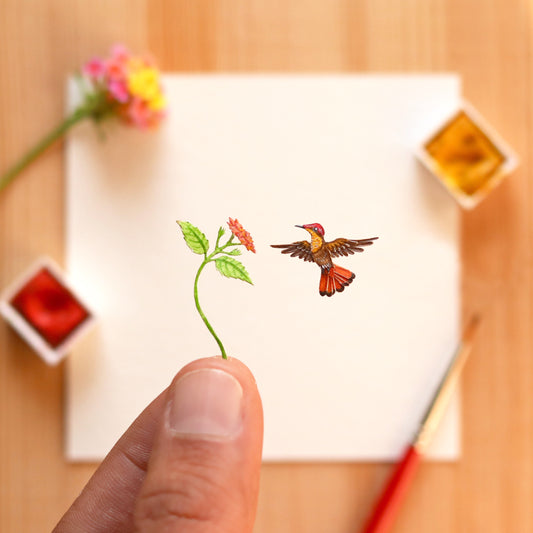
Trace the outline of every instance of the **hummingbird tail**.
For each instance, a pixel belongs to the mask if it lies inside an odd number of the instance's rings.
[[[334,264],[329,270],[325,269],[322,270],[320,279],[319,292],[321,296],[327,295],[328,297],[332,296],[335,292],[342,292],[346,286],[348,286],[355,279],[355,274],[349,270]]]

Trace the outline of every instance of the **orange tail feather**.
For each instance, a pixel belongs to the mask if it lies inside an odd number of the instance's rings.
[[[355,279],[355,274],[349,270],[334,264],[329,270],[325,269],[322,270],[319,287],[319,292],[321,296],[327,295],[328,297],[332,296],[335,292],[342,292],[346,286],[348,286]]]

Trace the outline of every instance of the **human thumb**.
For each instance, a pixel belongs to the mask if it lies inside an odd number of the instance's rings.
[[[136,503],[134,514],[135,531],[146,533],[161,532],[170,533],[246,533],[252,531],[257,504],[263,433],[263,418],[261,402],[254,378],[246,366],[235,359],[224,360],[217,357],[197,360],[183,368],[174,379],[167,392],[166,407],[154,440],[147,472]]]

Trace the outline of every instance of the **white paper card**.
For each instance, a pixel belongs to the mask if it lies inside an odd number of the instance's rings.
[[[67,268],[72,279],[99,317],[99,328],[71,354],[68,365],[66,455],[73,460],[100,460],[143,408],[167,386],[178,369],[195,358],[220,353],[194,308],[192,286],[201,257],[188,250],[175,220],[187,220],[201,228],[213,244],[218,227],[235,216],[254,237],[258,254],[246,253],[241,257],[255,285],[221,277],[211,263],[200,277],[200,302],[230,354],[243,360],[255,373],[265,406],[264,460],[394,460],[413,434],[458,341],[459,295],[458,207],[412,155],[418,142],[459,106],[461,81],[454,75],[353,75],[325,76],[166,75],[164,81],[169,107],[168,117],[158,132],[148,133],[116,126],[103,143],[89,123],[78,128],[69,139],[67,149]],[[268,245],[306,239],[309,235],[294,224],[322,223],[328,241],[340,237],[359,239],[380,236],[364,253],[334,260],[357,274],[355,280],[343,293],[321,298],[318,291],[320,272],[316,265],[283,255]],[[458,402],[455,398],[433,446],[432,457],[449,460],[459,454]]]

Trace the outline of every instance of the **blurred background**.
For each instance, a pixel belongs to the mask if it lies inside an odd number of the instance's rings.
[[[533,28],[533,4],[525,0],[249,0],[0,0],[0,169],[4,169],[64,115],[66,76],[93,55],[105,55],[113,43],[124,42],[133,50],[150,51],[164,72],[274,72],[278,73],[453,72],[461,76],[464,94],[517,152],[522,166],[472,212],[463,212],[461,223],[462,284],[462,317],[483,306],[483,323],[462,380],[463,451],[461,460],[453,464],[424,463],[400,515],[394,532],[533,532],[533,306],[533,196],[531,171]],[[0,532],[33,532],[50,530],[83,487],[97,464],[67,464],[63,457],[63,367],[47,368],[2,320],[0,324]],[[391,464],[266,464],[263,468],[256,532],[357,532],[381,489]],[[64,159],[56,146],[0,194],[0,288],[7,284],[38,256],[47,254],[64,264]]]

